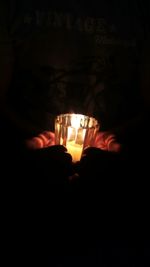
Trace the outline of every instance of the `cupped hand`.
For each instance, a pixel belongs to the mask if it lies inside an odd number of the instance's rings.
[[[36,137],[32,137],[31,139],[26,140],[26,145],[28,149],[39,149],[44,148],[55,145],[55,134],[53,132],[47,131],[45,131],[41,133],[37,136]]]
[[[53,175],[57,177],[57,179],[63,177],[67,177],[71,175],[72,175],[73,171],[72,159],[71,155],[67,153],[67,149],[64,146],[60,145],[55,145],[55,135],[53,132],[45,131],[37,136],[30,139],[26,140],[26,146],[28,149],[30,156],[31,162],[38,167],[38,169],[42,170],[43,173],[49,173],[49,176],[53,176]]]
[[[96,148],[98,148],[102,150],[113,152],[120,152],[121,148],[121,144],[118,143],[116,139],[116,137],[113,133],[107,132],[98,132],[96,136],[92,146]]]

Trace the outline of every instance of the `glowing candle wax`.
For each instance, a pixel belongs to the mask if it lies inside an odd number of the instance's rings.
[[[75,143],[75,140],[71,141],[67,141],[66,146],[68,153],[70,153],[72,157],[72,161],[75,162],[80,161],[82,153],[83,147],[83,143],[82,145],[78,144]]]
[[[73,114],[71,118],[71,126],[68,127],[67,131],[67,135],[66,146],[68,153],[70,153],[72,157],[72,161],[75,162],[80,161],[83,149],[84,140],[86,131],[86,129],[81,128],[80,125],[80,121],[82,117],[82,114],[81,116],[77,116]]]

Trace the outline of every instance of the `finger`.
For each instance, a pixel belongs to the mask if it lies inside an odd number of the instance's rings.
[[[29,149],[38,149],[50,146],[55,145],[55,134],[49,131],[46,131],[40,134],[36,137],[34,137],[31,139],[26,141],[26,144]]]
[[[54,154],[58,154],[58,155],[63,153],[64,154],[65,153],[66,155],[67,149],[62,145],[52,145],[54,146],[42,147],[41,149],[37,149],[41,151],[41,153],[45,153],[52,154],[50,153]]]
[[[47,147],[55,145],[55,141],[53,140],[49,140],[48,144],[47,142]]]
[[[55,134],[54,133],[49,131],[46,131],[40,134],[39,135],[38,137],[42,139],[43,143],[43,147],[53,145],[55,144]]]
[[[28,140],[27,139],[26,144],[29,149],[38,149],[43,148],[43,140],[42,139],[38,137],[35,137],[30,140]]]
[[[37,137],[41,139],[43,143],[43,147],[47,146],[47,145],[49,141],[49,140],[45,134],[44,133],[40,133],[42,134],[38,134],[40,135]]]
[[[104,136],[104,141],[106,145],[107,143],[107,145],[113,141],[115,141],[115,136],[113,134],[109,134]]]
[[[102,150],[108,151],[117,152],[120,150],[120,146],[116,141],[115,135],[111,133],[105,132],[101,133],[98,133],[95,140],[95,145],[96,147],[101,149]]]
[[[46,137],[47,135],[48,141],[47,146],[51,146],[55,145],[55,134],[53,132],[47,131],[49,132],[45,132]]]
[[[70,154],[66,152],[68,151],[67,150],[66,147],[65,147],[61,145],[53,145],[55,146],[48,147],[41,149],[40,150],[43,156],[44,155],[46,156],[43,158],[51,159],[55,161],[55,159],[58,163],[59,164],[63,165],[64,167],[69,164],[69,166],[72,162],[72,158]]]
[[[94,147],[89,147],[85,149],[84,150],[82,156],[82,158],[88,156],[94,155],[101,152],[102,151],[98,148]]]
[[[53,145],[55,146],[45,147],[40,149],[36,149],[36,151],[34,150],[32,150],[36,152],[36,154],[35,155],[42,160],[44,160],[46,162],[52,160],[60,162],[70,162],[72,160],[71,155],[66,152],[67,150],[64,146],[60,145],[55,145],[57,146]]]
[[[111,142],[109,145],[108,150],[112,152],[116,152],[116,153],[121,151],[121,145],[119,143],[115,142]]]
[[[48,131],[44,131],[43,134],[48,138],[46,139],[55,138],[55,136],[54,132]]]
[[[61,145],[53,145],[53,146],[45,148],[45,150],[48,150],[54,152],[58,152],[62,153],[67,152],[67,150],[65,146]]]
[[[107,149],[106,148],[106,145],[104,139],[104,133],[98,133],[95,139],[94,143],[94,147],[99,148],[103,150]]]

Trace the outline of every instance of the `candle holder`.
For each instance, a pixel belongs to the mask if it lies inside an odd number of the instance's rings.
[[[72,157],[72,161],[75,162],[80,161],[82,154],[83,150],[87,147],[92,146],[94,138],[96,133],[99,129],[99,124],[97,120],[95,118],[84,115],[78,114],[71,114],[67,113],[69,114],[62,114],[57,116],[55,120],[55,144],[58,145],[64,145],[67,149],[68,153],[70,153]]]

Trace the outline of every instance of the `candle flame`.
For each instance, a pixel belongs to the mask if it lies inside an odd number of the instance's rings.
[[[74,143],[83,144],[84,142],[85,135],[86,133],[86,129],[83,128],[84,116],[84,115],[75,114],[71,114],[71,118],[70,125],[67,130],[67,140],[73,140],[76,142]]]
[[[76,129],[80,128],[81,126],[82,119],[83,121],[84,119],[84,115],[74,114],[72,114],[71,121],[71,126]]]

